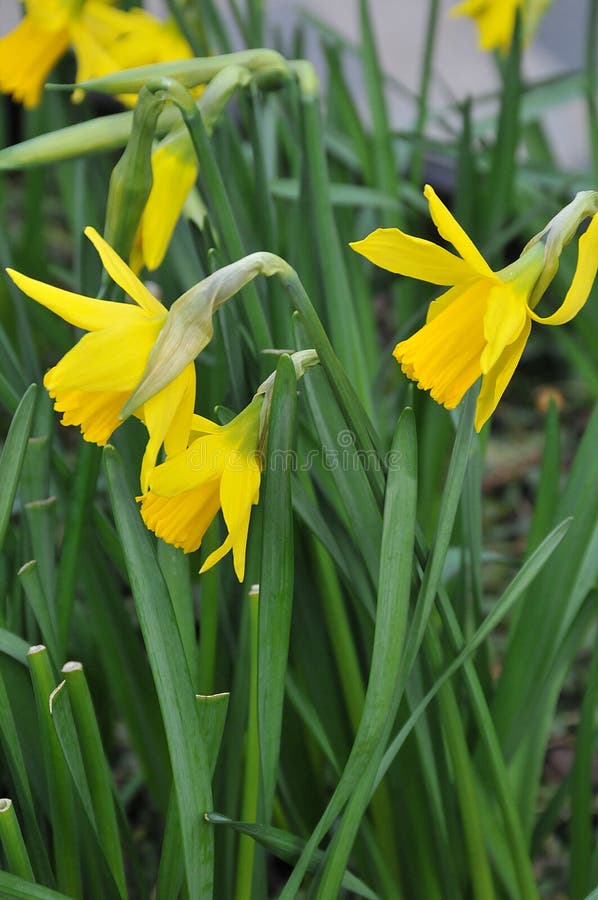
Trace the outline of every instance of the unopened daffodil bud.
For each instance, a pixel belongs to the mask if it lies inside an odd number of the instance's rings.
[[[124,152],[111,173],[108,197],[105,227],[105,239],[121,256],[129,257],[141,216],[152,187],[152,175],[151,158],[153,142],[158,118],[164,106],[165,98],[160,92],[154,92],[143,87],[134,111],[132,128]]]
[[[216,56],[200,57],[129,68],[84,82],[79,85],[82,89],[117,95],[139,92],[148,81],[163,78],[172,78],[187,88],[193,88],[208,82],[226,66],[238,65],[249,70],[260,89],[278,88],[288,80],[290,73],[289,64],[281,54],[274,50],[259,48]],[[53,85],[54,89],[69,89],[73,86]]]

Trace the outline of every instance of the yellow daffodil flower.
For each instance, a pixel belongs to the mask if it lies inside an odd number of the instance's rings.
[[[187,129],[177,128],[159,143],[151,157],[152,179],[152,187],[141,217],[131,254],[130,263],[134,271],[139,272],[144,265],[151,270],[157,268],[162,262],[173,232],[186,200],[196,180],[198,169],[196,156]]]
[[[465,0],[451,9],[451,16],[469,15],[478,24],[480,48],[487,51],[497,49],[504,54],[508,53],[513,37],[518,11],[522,18],[522,34],[524,45],[532,39],[542,16],[553,0]]]
[[[200,416],[194,415],[189,445],[186,450],[170,457],[154,469],[150,477],[150,490],[141,499],[141,514],[147,527],[159,537],[188,553],[198,549],[208,527],[221,507],[228,533],[222,545],[209,555],[200,572],[208,570],[232,549],[235,573],[240,582],[244,579],[246,548],[251,509],[258,501],[261,476],[261,459],[258,450],[260,434],[260,419],[265,396],[258,394],[247,407],[226,425],[220,426]]]
[[[570,321],[586,302],[598,269],[598,214],[592,215],[590,225],[579,241],[577,269],[563,303],[555,313],[542,319],[532,310],[551,279],[543,280],[540,295],[535,289],[547,265],[554,276],[553,261],[545,262],[545,243],[540,239],[531,242],[516,262],[497,272],[492,271],[474,244],[428,184],[424,192],[429,204],[430,214],[441,237],[452,244],[460,255],[456,255],[432,242],[408,235],[395,228],[378,229],[363,240],[349,245],[373,263],[392,272],[450,288],[429,306],[426,324],[410,338],[397,344],[393,353],[408,378],[415,380],[421,389],[430,390],[432,398],[449,409],[456,406],[470,387],[482,376],[481,388],[476,407],[475,428],[479,431],[495,409],[515,370],[530,334],[532,320],[544,325],[560,325]]]
[[[111,0],[24,0],[25,16],[16,28],[0,40],[0,89],[29,108],[38,105],[46,77],[57,62],[71,46],[77,58],[77,81],[84,81],[130,67],[190,57],[192,53],[187,43],[170,23],[163,23],[140,8],[125,11],[113,8]],[[82,92],[75,92],[74,99],[81,100]]]
[[[107,272],[135,303],[123,303],[86,297],[40,282],[8,268],[7,273],[24,293],[71,324],[88,332],[44,377],[44,384],[54,401],[54,408],[63,414],[62,424],[79,426],[84,439],[103,446],[121,423],[120,412],[144,375],[151,352],[168,318],[168,311],[147,289],[115,252],[92,227],[84,231],[97,251]],[[195,400],[195,368],[191,361],[169,382],[132,412],[144,422],[149,434],[141,471],[142,490],[146,490],[149,474],[163,442],[168,455],[180,452],[186,446]]]

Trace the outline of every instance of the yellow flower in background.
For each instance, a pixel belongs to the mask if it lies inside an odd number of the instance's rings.
[[[531,40],[542,16],[553,0],[465,0],[451,9],[451,16],[467,15],[476,21],[479,29],[479,41],[481,49],[488,51],[498,49],[504,54],[508,53],[513,37],[518,11],[522,18],[522,35],[524,44]]]
[[[197,160],[187,129],[177,128],[160,142],[151,157],[152,179],[152,187],[141,218],[131,253],[130,263],[134,271],[139,272],[144,265],[151,270],[157,268],[162,262],[173,232],[186,200],[197,178],[198,169]]]
[[[200,416],[194,416],[189,447],[183,452],[172,456],[152,471],[150,478],[150,490],[141,499],[141,514],[147,527],[165,541],[190,553],[199,547],[207,529],[221,507],[228,533],[222,545],[208,556],[200,571],[207,571],[232,549],[235,572],[239,581],[244,580],[246,548],[251,509],[258,501],[261,476],[261,460],[258,452],[261,412],[265,397],[258,393],[247,407],[226,425],[220,426]]]
[[[541,239],[533,243],[516,262],[497,272],[492,271],[471,240],[428,184],[424,192],[429,204],[430,214],[441,237],[452,244],[459,256],[429,241],[408,235],[395,228],[378,229],[363,240],[349,245],[373,263],[392,272],[450,288],[429,306],[426,324],[410,338],[397,344],[394,354],[404,373],[424,390],[430,390],[432,398],[449,409],[456,406],[470,387],[482,376],[481,388],[476,407],[475,428],[479,431],[495,409],[516,368],[530,333],[532,320],[547,325],[560,325],[570,321],[586,302],[598,269],[598,215],[593,215],[589,227],[579,240],[577,269],[563,303],[554,314],[540,318],[531,308],[541,298],[531,295],[545,267],[545,247]]]
[[[192,56],[190,48],[171,23],[162,22],[138,7],[125,11],[113,8],[112,0],[24,0],[25,14],[18,26],[0,40],[0,89],[28,107],[38,105],[47,74],[71,46],[77,58],[77,81],[83,81],[126,68]],[[83,92],[77,91],[73,99],[80,100]]]
[[[24,293],[71,324],[88,332],[44,377],[44,384],[54,401],[54,408],[63,414],[62,424],[79,426],[84,439],[103,446],[121,423],[119,413],[144,375],[150,354],[167,320],[168,311],[147,289],[115,252],[94,229],[87,227],[84,232],[94,245],[107,272],[135,303],[123,303],[87,297],[51,286],[9,269],[8,274]],[[195,367],[190,362],[170,383],[135,409],[134,414],[145,423],[149,435],[141,471],[142,491],[147,489],[148,477],[163,443],[168,454],[180,452],[186,446],[195,400]]]

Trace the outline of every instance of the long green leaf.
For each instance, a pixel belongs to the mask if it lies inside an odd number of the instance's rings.
[[[209,766],[196,710],[193,689],[178,628],[167,589],[147,532],[136,507],[118,454],[113,447],[107,447],[104,456],[108,485],[117,528],[121,537],[135,604],[156,686],[166,732],[178,805],[187,885],[190,895],[199,899],[211,897],[213,878],[213,837],[211,827],[204,821],[204,814],[212,807]]]
[[[293,445],[296,411],[296,379],[294,367],[290,357],[283,355],[278,363],[270,413],[263,507],[263,532],[258,614],[258,726],[262,784],[261,791],[263,821],[269,824],[276,786],[284,693],[285,675],[287,666],[294,582],[294,554],[291,488],[291,453]]]

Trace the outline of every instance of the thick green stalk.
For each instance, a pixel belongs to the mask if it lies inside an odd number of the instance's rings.
[[[313,223],[316,255],[318,259],[324,295],[324,307],[327,313],[332,339],[338,350],[339,357],[347,369],[351,371],[356,394],[370,415],[373,407],[370,388],[371,374],[367,371],[366,360],[361,344],[353,296],[332,207],[329,201],[330,192],[327,165],[323,141],[323,130],[319,106],[319,96],[304,90],[301,98],[305,169],[310,206],[314,219]]]
[[[438,19],[439,7],[439,0],[429,0],[429,9],[423,57],[420,70],[420,80],[418,100],[418,107],[411,163],[411,181],[415,187],[421,183],[423,173],[425,128],[428,109],[428,103]]]

